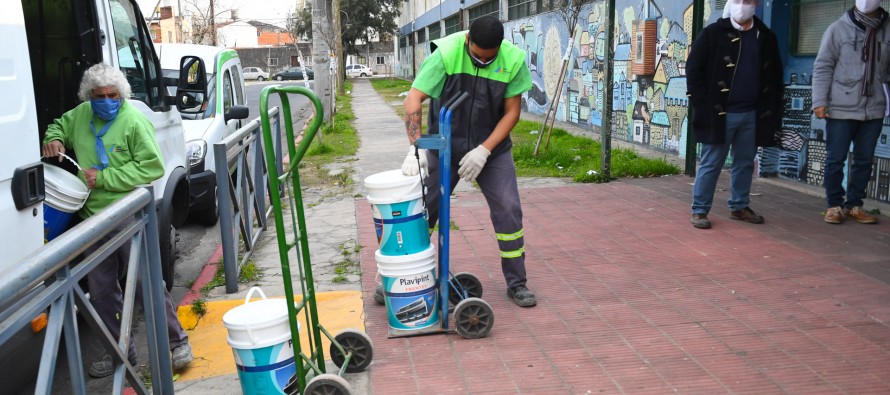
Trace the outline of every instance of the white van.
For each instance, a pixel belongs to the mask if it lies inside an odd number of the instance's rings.
[[[43,245],[42,202],[44,188],[39,160],[41,142],[47,127],[53,120],[79,104],[77,93],[82,73],[92,65],[100,62],[121,68],[133,88],[129,103],[148,117],[156,127],[156,135],[165,163],[165,175],[153,183],[157,206],[163,273],[168,289],[173,286],[173,264],[175,260],[175,229],[185,222],[189,205],[188,169],[184,149],[185,141],[176,98],[168,95],[167,84],[176,84],[176,79],[163,79],[148,28],[135,0],[14,0],[0,14],[0,45],[7,54],[0,61],[0,108],[0,127],[6,134],[0,162],[0,182],[11,184],[0,196],[0,233],[5,241],[0,248],[0,272],[5,266],[17,264],[21,258]],[[199,96],[202,88],[206,92],[206,80],[194,86],[180,87],[178,94]],[[195,66],[203,72],[203,65],[197,57],[181,60]],[[12,181],[9,176],[17,172],[25,175],[24,180]]]
[[[218,216],[215,159],[212,146],[242,127],[242,120],[249,116],[249,110],[246,106],[245,87],[240,59],[235,50],[211,46],[188,44],[156,44],[161,63],[162,72],[165,77],[175,78],[179,75],[180,59],[184,56],[196,56],[202,59],[207,71],[207,99],[202,107],[180,108],[185,136],[185,143],[190,175],[191,203],[189,216],[199,222],[208,226],[216,223]]]

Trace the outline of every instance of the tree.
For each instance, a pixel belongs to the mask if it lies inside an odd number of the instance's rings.
[[[230,9],[224,9],[219,6],[219,0],[183,0],[187,8],[192,14],[192,40],[195,44],[216,45],[216,32],[215,21],[219,16],[230,12]]]
[[[347,54],[360,55],[356,49],[355,43],[360,39],[368,43],[375,37],[384,37],[395,32],[397,28],[396,19],[400,13],[399,7],[401,0],[379,0],[375,1],[361,0],[340,0],[340,8],[344,13],[341,17],[341,27],[344,50]],[[311,40],[313,37],[311,19],[311,11],[308,7],[297,11],[288,19],[294,19],[292,33],[295,37],[306,36]],[[322,32],[325,39],[333,49],[336,43],[330,41],[334,36],[333,32]]]

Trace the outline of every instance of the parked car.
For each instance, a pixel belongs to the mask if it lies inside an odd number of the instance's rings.
[[[269,79],[269,73],[258,67],[245,67],[243,70],[243,75],[245,80],[254,80],[263,81]]]
[[[245,85],[241,75],[241,62],[236,50],[211,46],[188,44],[156,44],[163,74],[168,77],[178,78],[179,60],[186,54],[199,57],[206,67],[207,99],[194,106],[183,106],[179,109],[185,134],[185,150],[189,165],[190,199],[189,217],[202,224],[210,226],[217,222],[219,213],[217,198],[216,172],[213,146],[242,127],[242,120],[249,116],[249,110],[246,106]]]
[[[346,75],[352,77],[366,77],[373,76],[373,71],[367,66],[359,64],[355,64],[351,65],[348,65],[345,67]]]
[[[272,77],[273,79],[278,81],[287,80],[303,80],[303,72],[302,67],[298,66],[296,67],[291,67],[276,73]],[[314,73],[312,69],[306,66],[307,76],[309,80],[314,80]]]

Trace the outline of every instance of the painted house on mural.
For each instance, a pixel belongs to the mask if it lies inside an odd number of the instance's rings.
[[[543,116],[552,100],[558,100],[557,119],[598,131],[603,121],[603,89],[612,89],[614,97],[611,118],[614,137],[679,156],[696,155],[697,150],[687,152],[688,100],[686,96],[686,60],[691,47],[694,4],[701,4],[705,26],[718,20],[726,0],[615,0],[616,39],[613,59],[605,59],[605,1],[587,1],[583,4],[571,48],[567,48],[571,30],[552,4],[563,3],[558,0],[408,0],[402,3],[399,34],[394,47],[397,57],[393,74],[412,79],[430,50],[429,42],[449,34],[467,29],[472,21],[484,15],[494,15],[504,22],[506,39],[526,51],[526,60],[532,75],[533,88],[522,96],[522,109]],[[853,4],[852,0],[798,0],[786,2],[760,2],[755,13],[777,34],[785,68],[785,115],[781,146],[760,150],[758,171],[761,177],[777,177],[821,186],[825,155],[824,122],[812,116],[811,74],[816,53],[825,29]],[[886,121],[877,146],[872,180],[867,191],[869,198],[890,203],[890,121]],[[562,58],[566,52],[570,58],[566,82],[556,94]],[[613,80],[607,83],[601,80],[606,66],[613,67]],[[883,1],[884,8],[890,9],[890,1]]]

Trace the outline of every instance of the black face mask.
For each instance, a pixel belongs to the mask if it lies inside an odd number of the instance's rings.
[[[497,59],[498,55],[497,54],[486,62],[483,61],[475,57],[469,49],[468,43],[465,43],[465,49],[472,62],[475,67],[480,68],[485,68],[493,63]]]

